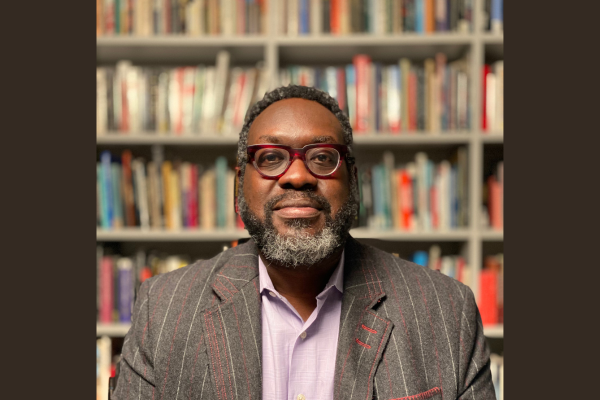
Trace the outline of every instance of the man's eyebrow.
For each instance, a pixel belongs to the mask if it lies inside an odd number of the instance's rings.
[[[267,135],[261,135],[258,139],[259,142],[280,144],[280,142],[279,138],[277,136]]]
[[[312,143],[334,143],[337,141],[331,136],[318,136],[314,138],[313,138],[311,142]]]

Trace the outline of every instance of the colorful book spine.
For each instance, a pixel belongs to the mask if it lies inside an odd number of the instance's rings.
[[[133,265],[131,258],[119,258],[117,262],[119,281],[119,303],[119,322],[126,323],[130,323],[132,315],[134,286]]]

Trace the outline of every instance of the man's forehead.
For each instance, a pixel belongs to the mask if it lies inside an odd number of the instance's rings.
[[[256,117],[249,131],[249,141],[253,143],[269,143],[284,144],[289,139],[296,138],[302,136],[304,140],[310,143],[344,143],[341,123],[329,109],[315,101],[298,98],[293,98],[278,101],[272,104]]]

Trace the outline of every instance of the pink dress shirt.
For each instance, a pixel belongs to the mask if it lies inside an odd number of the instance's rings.
[[[344,253],[343,252],[340,261],[323,291],[317,297],[317,307],[305,323],[291,304],[275,290],[262,259],[259,256],[259,269],[260,289],[262,300],[262,400],[332,400],[334,391],[334,373],[342,302]]]

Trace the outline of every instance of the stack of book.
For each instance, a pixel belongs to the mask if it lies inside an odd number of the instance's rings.
[[[215,66],[187,66],[175,68],[143,67],[133,65],[128,61],[119,61],[115,67],[97,67],[97,136],[115,132],[139,134],[143,133],[165,135],[191,135],[195,134],[212,135],[237,135],[241,129],[247,109],[255,102],[263,97],[268,88],[268,74],[263,62],[259,62],[255,68],[230,67],[230,54],[226,51],[220,51],[217,56]]]
[[[491,32],[495,34],[503,34],[503,0],[484,0],[484,29]]]
[[[415,156],[415,161],[402,165],[396,165],[393,154],[387,150],[384,154],[382,163],[370,166],[366,165],[359,165],[359,185],[361,193],[361,204],[359,212],[359,226],[366,226],[376,229],[397,229],[407,231],[420,231],[445,230],[468,227],[468,208],[467,181],[468,173],[466,148],[460,147],[451,161],[445,160],[437,164],[428,158],[426,153],[418,152]]]
[[[488,177],[484,191],[484,200],[487,204],[486,208],[487,212],[484,216],[484,226],[497,230],[503,230],[503,182],[504,184],[503,162],[499,162],[496,167],[494,174]]]
[[[139,0],[135,1],[127,0],[96,0],[97,6],[97,36],[120,35],[129,35],[142,36],[172,34],[177,34],[197,36],[206,35],[230,35],[265,34],[267,25],[267,0]]]
[[[411,260],[415,263],[431,269],[439,271],[442,273],[467,285],[471,285],[471,271],[466,262],[463,256],[457,255],[448,255],[442,256],[440,247],[437,245],[432,245],[428,251],[417,251],[412,255]]]
[[[503,61],[501,60],[491,64],[486,64],[483,68],[483,88],[482,131],[489,132],[499,133],[503,132],[503,105],[504,83],[504,76]]]
[[[101,323],[131,323],[133,306],[140,286],[146,279],[159,274],[169,272],[190,264],[190,257],[183,255],[168,255],[156,252],[148,252],[139,249],[133,257],[125,257],[118,255],[110,254],[110,250],[97,245],[97,321]]]
[[[490,367],[492,378],[493,383],[497,400],[504,400],[504,394],[503,390],[504,376],[503,356],[493,353],[490,356]]]
[[[435,133],[443,131],[466,131],[470,129],[470,107],[469,84],[470,80],[469,63],[467,58],[448,62],[445,54],[439,53],[433,58],[429,58],[422,62],[415,62],[403,57],[397,64],[387,65],[377,62],[372,62],[368,55],[359,54],[354,56],[352,64],[341,67],[331,66],[327,67],[291,66],[280,70],[280,85],[293,84],[316,87],[327,92],[338,101],[340,107],[348,115],[355,134],[362,134],[379,132],[393,134],[417,131]]]
[[[293,35],[328,33],[338,35],[358,33],[383,34],[398,34],[409,32],[424,34],[438,32],[454,32],[467,33],[472,30],[473,12],[474,1],[470,0],[313,0],[280,0],[278,13],[279,31],[284,34]]]
[[[118,229],[124,227],[139,227],[144,230],[154,229],[178,230],[185,228],[210,230],[217,228],[228,228],[243,227],[243,223],[236,216],[234,206],[234,196],[235,174],[234,169],[229,167],[226,157],[220,156],[212,166],[179,161],[165,161],[159,152],[154,153],[153,160],[147,163],[141,158],[133,158],[131,151],[125,150],[118,156],[104,150],[100,155],[101,160],[97,165],[97,225],[104,229]]]
[[[481,315],[482,322],[484,326],[490,326],[504,323],[503,322],[503,254],[501,253],[494,256],[489,256],[485,257],[483,269],[480,272],[480,280],[479,284],[480,291],[478,307]]]

